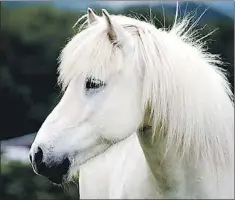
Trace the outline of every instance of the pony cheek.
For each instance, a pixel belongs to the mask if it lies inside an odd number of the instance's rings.
[[[106,113],[105,120],[100,121],[99,123],[99,127],[98,131],[96,128],[96,130],[100,135],[102,137],[108,140],[114,141],[118,141],[123,139],[129,136],[134,133],[137,129],[141,120],[141,116],[136,113],[135,114],[133,111],[131,116],[128,112],[120,114],[114,112],[114,111],[111,113]]]

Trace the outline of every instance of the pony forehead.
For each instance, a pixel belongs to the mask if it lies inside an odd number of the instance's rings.
[[[85,29],[78,33],[73,37],[71,39],[63,49],[59,58],[60,64],[58,70],[59,74],[59,78],[58,82],[62,85],[63,88],[67,87],[70,81],[75,77],[82,75],[83,77],[92,76],[105,80],[110,73],[114,73],[120,70],[122,60],[121,49],[115,46],[111,42],[107,34],[107,26],[104,20],[100,20],[97,24],[91,26],[87,26]],[[112,16],[117,20],[123,22],[123,16]],[[129,17],[129,22],[131,19]]]

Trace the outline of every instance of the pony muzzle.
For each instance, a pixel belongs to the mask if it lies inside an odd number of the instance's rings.
[[[35,153],[31,153],[29,154],[29,158],[35,173],[39,175],[43,176],[47,178],[52,182],[56,184],[60,184],[64,182],[66,179],[71,163],[68,157],[66,156],[65,156],[61,159],[58,162],[58,159],[53,159],[52,157],[45,159],[44,160],[43,150],[39,147],[38,147],[36,152]],[[48,159],[48,163],[47,161]]]

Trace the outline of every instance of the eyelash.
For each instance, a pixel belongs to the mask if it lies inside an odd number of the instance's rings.
[[[87,79],[85,83],[85,87],[86,91],[95,90],[99,89],[100,88],[105,86],[106,84],[102,81],[98,79],[92,78],[87,78]]]

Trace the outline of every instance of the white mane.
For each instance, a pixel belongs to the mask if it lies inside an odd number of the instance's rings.
[[[176,20],[170,31],[155,28],[152,24],[123,16],[119,16],[111,15],[112,19],[123,27],[133,38],[134,43],[133,58],[136,67],[140,69],[140,65],[144,64],[143,86],[143,110],[149,104],[152,110],[153,135],[166,137],[166,151],[174,146],[177,153],[190,161],[206,160],[211,166],[211,170],[215,170],[216,166],[226,167],[228,162],[232,162],[233,158],[234,124],[233,120],[234,116],[232,98],[232,94],[227,80],[218,65],[222,63],[218,56],[213,55],[205,51],[205,45],[201,39],[196,37],[197,31],[190,26],[191,18],[186,17],[180,21]],[[65,89],[70,81],[78,76],[82,76],[85,78],[89,75],[101,77],[105,80],[109,72],[117,72],[120,70],[110,63],[120,62],[122,59],[121,48],[112,44],[107,36],[105,19],[100,18],[100,21],[91,26],[87,27],[74,37],[63,50],[61,56],[61,63],[59,69],[59,81]],[[91,64],[88,66],[84,64],[87,59]],[[160,132],[154,132],[159,129],[161,123]],[[85,19],[85,15],[80,19]],[[145,63],[140,63],[142,59]]]

